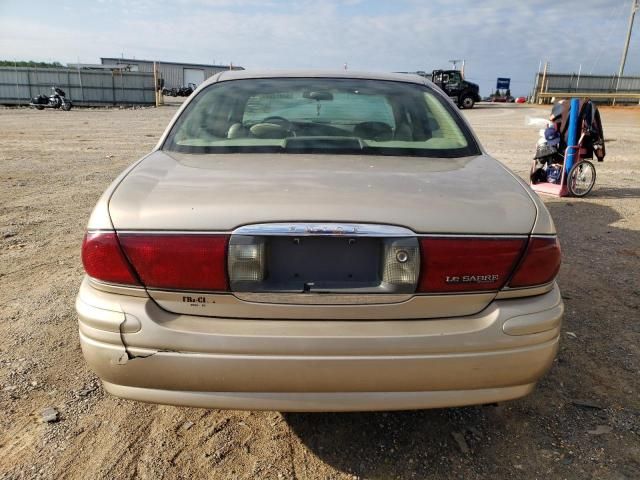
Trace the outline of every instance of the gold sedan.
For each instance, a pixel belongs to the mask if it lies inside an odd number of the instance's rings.
[[[90,218],[81,254],[86,272],[76,303],[84,357],[112,394],[136,400],[199,407],[293,411],[329,411],[414,409],[488,403],[526,396],[550,366],[557,352],[563,304],[555,279],[560,263],[560,248],[549,212],[527,185],[485,152],[453,103],[431,83],[419,76],[312,72],[264,73],[230,70],[209,79],[185,102],[152,152],[128,168],[103,194]]]

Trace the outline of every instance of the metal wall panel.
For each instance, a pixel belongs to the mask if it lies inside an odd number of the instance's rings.
[[[610,76],[592,75],[562,74],[547,73],[544,87],[547,92],[562,92],[566,93],[577,92],[606,93],[620,92],[633,93],[640,93],[640,77],[620,77],[618,82],[618,78],[615,74]],[[538,81],[540,86],[544,74],[539,74]]]
[[[194,68],[204,70],[205,80],[219,72],[227,70],[228,69],[222,67],[218,68],[214,67],[194,66],[178,64],[164,63],[158,63],[158,70],[161,77],[165,79],[165,88],[178,88],[186,85],[184,78],[184,69]],[[139,65],[142,70],[142,64],[141,62]],[[150,67],[152,72],[152,63]]]
[[[205,80],[221,71],[227,70],[227,68],[221,67],[211,67],[194,65],[194,66],[180,64],[158,63],[158,70],[161,77],[165,79],[165,88],[178,88],[186,85],[184,77],[184,70],[192,68],[202,70],[204,71]],[[142,64],[138,64],[142,69]]]
[[[224,66],[197,64],[162,62],[157,62],[160,77],[166,80],[164,84],[166,88],[178,88],[186,85],[184,79],[184,69],[194,68],[204,70],[206,79],[222,71],[228,70],[229,67]],[[111,58],[103,57],[100,62],[104,65],[116,65],[120,66],[125,65],[137,66],[139,72],[153,72],[153,61],[143,60],[127,59]],[[242,69],[242,67],[232,67],[235,69]]]
[[[107,70],[80,70],[64,68],[43,69],[19,67],[0,67],[0,104],[28,104],[31,98],[40,94],[50,95],[52,86],[57,86],[64,90],[68,98],[76,105],[129,105],[133,104],[154,105],[155,101],[153,74],[146,72],[114,72]]]

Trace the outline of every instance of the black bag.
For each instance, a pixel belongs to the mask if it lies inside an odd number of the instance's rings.
[[[45,95],[42,94],[38,96],[33,98],[32,101],[33,104],[41,105],[45,105],[48,104],[48,97]]]
[[[543,165],[538,163],[535,168],[530,177],[531,182],[534,184],[545,182],[547,181],[547,172],[544,170]]]

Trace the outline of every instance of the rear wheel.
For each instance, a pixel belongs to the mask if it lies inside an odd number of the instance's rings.
[[[472,95],[468,94],[465,94],[460,97],[459,104],[463,109],[470,109],[474,107],[475,101]]]
[[[573,166],[568,176],[568,188],[571,194],[577,197],[584,197],[591,191],[595,183],[596,177],[596,171],[594,165],[590,162],[585,160],[578,163]]]
[[[36,105],[35,108],[39,110],[44,110],[45,107],[41,105]]]

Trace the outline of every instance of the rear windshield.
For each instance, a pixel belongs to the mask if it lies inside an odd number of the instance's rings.
[[[213,84],[200,92],[182,113],[172,129],[164,145],[167,150],[189,153],[266,152],[291,152],[346,153],[459,157],[478,154],[479,150],[458,112],[426,86],[400,82],[356,79],[306,78],[280,78],[276,79],[252,79],[225,81]]]

